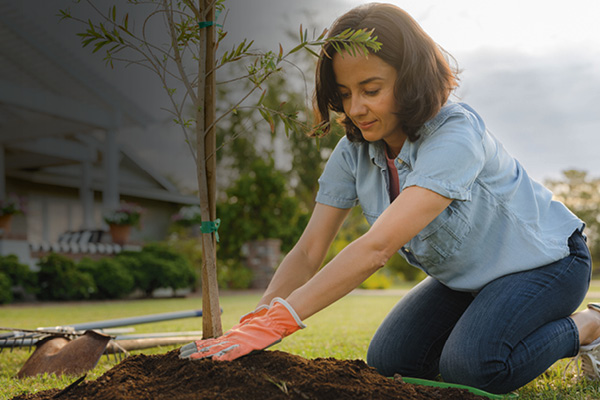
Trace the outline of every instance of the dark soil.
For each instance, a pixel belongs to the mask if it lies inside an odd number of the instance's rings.
[[[230,362],[218,362],[207,359],[194,361],[178,359],[178,349],[162,355],[138,355],[129,357],[94,381],[85,382],[62,389],[54,389],[29,395],[24,395],[13,398],[30,400],[49,399],[112,399],[167,399],[171,400],[190,399],[249,400],[286,399],[340,400],[415,399],[469,400],[484,399],[465,390],[453,388],[437,388],[404,383],[399,379],[393,380],[384,377],[360,360],[339,360],[331,358],[320,358],[311,360],[279,351],[265,351]]]

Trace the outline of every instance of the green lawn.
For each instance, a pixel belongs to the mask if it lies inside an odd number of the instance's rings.
[[[273,348],[310,358],[321,357],[335,357],[341,359],[364,358],[370,337],[386,314],[398,300],[398,296],[379,295],[350,295],[318,314],[306,320],[307,328],[291,336]],[[51,326],[201,308],[201,298],[164,299],[81,303],[18,305],[0,307],[0,326],[15,327],[30,329],[42,326]],[[542,376],[519,391],[519,399],[600,399],[600,384],[575,379],[572,367],[563,380],[563,372],[567,361],[560,361]],[[72,381],[73,377],[59,378],[48,376],[18,380],[13,377],[31,353],[21,349],[12,351],[5,349],[0,355],[0,400],[9,399],[18,394],[56,387],[63,387]],[[221,304],[224,311],[222,318],[225,329],[233,325],[241,315],[253,308],[260,295],[222,295]],[[184,319],[136,326],[136,333],[147,332],[168,332],[201,330],[201,320],[197,318]],[[113,366],[116,361],[103,357],[97,367],[88,375],[88,379],[95,379]],[[141,351],[147,354],[167,352],[174,346]],[[591,291],[600,291],[600,282],[595,282]]]

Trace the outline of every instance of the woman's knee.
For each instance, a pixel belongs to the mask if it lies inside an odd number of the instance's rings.
[[[500,360],[496,360],[483,356],[473,349],[444,349],[441,356],[439,366],[441,378],[445,381],[451,383],[457,383],[474,387],[493,392],[497,392],[501,389],[495,386],[498,382],[502,382],[508,373],[507,364]]]
[[[385,376],[392,376],[397,373],[400,373],[399,368],[400,368],[399,363],[401,356],[394,351],[384,338],[378,337],[376,335],[372,340],[369,345],[367,352],[366,360],[368,365],[376,369],[381,374]]]
[[[381,345],[378,341],[372,340],[369,345],[367,352],[366,359],[367,364],[372,367],[376,369],[380,374],[386,375],[387,367],[383,357],[384,353],[382,350]]]
[[[371,342],[368,349],[366,359],[368,365],[374,368],[380,373],[385,376],[393,376],[398,373],[403,376],[428,379],[433,379],[439,375],[438,362],[440,356],[427,351],[423,352],[419,350],[419,346],[411,345],[406,341],[387,340],[376,336]]]

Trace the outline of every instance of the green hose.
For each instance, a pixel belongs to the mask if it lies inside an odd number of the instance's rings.
[[[489,393],[479,389],[468,386],[456,384],[442,382],[422,379],[414,378],[402,377],[402,381],[410,384],[414,384],[428,386],[444,388],[454,388],[465,389],[474,394],[490,398],[491,399],[507,399],[519,397],[517,393],[512,393],[501,395]]]

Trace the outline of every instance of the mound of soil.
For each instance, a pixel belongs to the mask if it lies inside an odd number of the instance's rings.
[[[360,360],[339,360],[331,358],[320,358],[311,360],[279,351],[264,351],[229,362],[218,362],[207,359],[194,361],[178,359],[178,349],[162,355],[138,355],[129,357],[96,380],[69,386],[63,390],[54,389],[29,395],[18,396],[13,399],[31,400],[50,399],[72,400],[93,399],[167,399],[171,400],[204,399],[236,400],[297,399],[328,400],[425,399],[466,400],[484,399],[465,390],[454,388],[439,388],[408,384],[399,379],[387,379]]]

